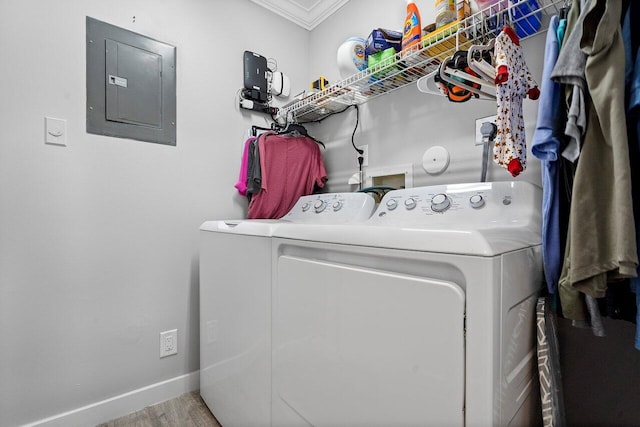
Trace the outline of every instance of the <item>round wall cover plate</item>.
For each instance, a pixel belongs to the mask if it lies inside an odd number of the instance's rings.
[[[446,170],[449,164],[449,159],[450,159],[448,151],[444,147],[440,146],[434,146],[425,151],[422,160],[422,164],[424,169],[427,173],[432,175],[441,173]]]

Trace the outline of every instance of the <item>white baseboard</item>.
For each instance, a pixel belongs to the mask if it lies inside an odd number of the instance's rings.
[[[181,395],[199,389],[199,370],[190,373],[157,383],[98,402],[25,425],[22,427],[82,427],[93,426],[127,415],[151,405],[175,398]]]

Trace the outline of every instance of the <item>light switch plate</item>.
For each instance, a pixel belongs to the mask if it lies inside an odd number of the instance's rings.
[[[66,146],[66,120],[49,117],[45,117],[45,143],[55,145]]]

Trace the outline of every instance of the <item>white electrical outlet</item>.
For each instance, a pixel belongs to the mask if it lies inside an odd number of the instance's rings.
[[[367,144],[356,147],[359,148],[357,149],[363,150],[363,155],[362,153],[363,161],[362,166],[365,167],[369,166],[368,165],[368,156],[369,158],[368,144]]]
[[[178,350],[177,329],[165,331],[160,333],[160,358],[172,355],[177,354]]]
[[[475,145],[481,145],[483,144],[482,139],[482,135],[480,130],[483,123],[487,122],[491,122],[495,124],[497,119],[497,115],[492,115],[494,116],[489,116],[481,118],[476,119],[475,124]]]

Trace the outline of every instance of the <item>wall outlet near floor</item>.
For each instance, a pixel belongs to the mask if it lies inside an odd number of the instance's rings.
[[[177,354],[178,350],[177,329],[165,331],[160,333],[160,358],[166,357],[172,355]]]
[[[489,116],[476,119],[475,124],[475,145],[481,145],[483,144],[482,139],[482,135],[480,131],[481,127],[484,122],[491,122],[495,124],[497,119],[497,115],[491,115],[493,116]]]

